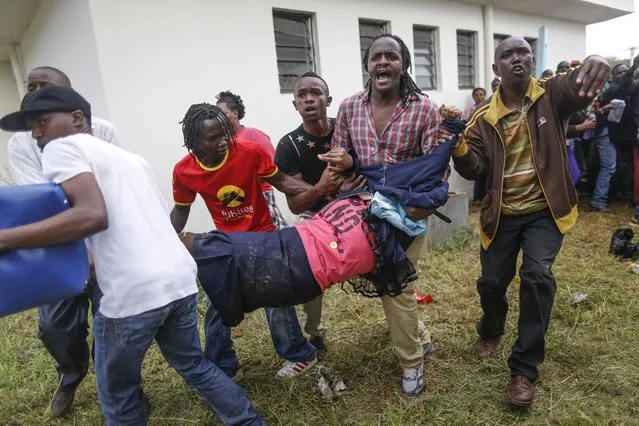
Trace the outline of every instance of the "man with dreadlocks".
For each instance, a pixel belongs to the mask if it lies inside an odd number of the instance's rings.
[[[173,175],[173,189],[175,205],[171,213],[171,220],[177,232],[182,232],[187,222],[191,206],[197,194],[203,198],[217,229],[226,232],[250,232],[271,231],[275,229],[265,199],[260,190],[260,183],[263,179],[288,196],[297,196],[312,187],[306,182],[281,173],[269,155],[252,141],[237,140],[232,124],[222,110],[216,106],[205,103],[190,106],[182,122],[184,142],[189,154],[176,164]],[[279,308],[270,308],[265,311],[276,352],[286,361],[275,377],[284,378],[295,377],[307,371],[317,362],[316,349],[304,338],[293,306]],[[239,377],[241,373],[231,337],[231,329],[225,326],[218,311],[210,304],[205,315],[205,355],[231,377]]]
[[[274,158],[275,152],[274,147],[270,139],[265,133],[258,129],[244,126],[240,121],[245,117],[245,107],[241,97],[229,91],[222,91],[216,95],[217,102],[216,106],[220,108],[227,116],[235,132],[237,140],[248,140],[253,142],[260,146],[271,158]],[[287,226],[286,222],[278,208],[272,186],[267,181],[262,181],[261,184],[263,194],[267,201],[270,213],[274,224],[278,229]]]
[[[365,53],[362,63],[371,77],[364,90],[344,100],[338,111],[332,146],[348,149],[356,158],[356,166],[389,167],[428,154],[437,146],[441,118],[435,104],[428,99],[417,86],[410,76],[411,56],[406,44],[396,35],[384,34],[377,37]],[[419,318],[414,292],[414,286],[410,285],[397,297],[381,297],[396,355],[403,370],[402,390],[409,396],[417,396],[423,388],[423,356],[433,350],[430,336],[424,324]],[[424,235],[416,238],[407,251],[408,258],[415,265],[423,250],[426,240]],[[331,163],[336,170],[348,169],[353,166],[352,162],[340,160],[334,153],[329,152],[320,158]],[[432,212],[405,207],[407,214],[416,219],[426,218]]]

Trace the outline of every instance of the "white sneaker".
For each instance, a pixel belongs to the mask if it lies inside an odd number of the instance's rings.
[[[292,378],[296,377],[305,373],[310,369],[317,364],[317,358],[312,359],[314,360],[309,361],[305,361],[295,362],[285,361],[282,367],[276,374],[276,378]]]
[[[403,369],[402,388],[403,393],[411,397],[414,397],[420,394],[423,388],[424,383],[423,378],[423,362],[419,367],[415,368],[409,368]]]
[[[423,356],[425,357],[433,353],[434,349],[434,347],[429,333],[426,329],[424,331],[420,337],[420,342],[422,346],[423,350]]]

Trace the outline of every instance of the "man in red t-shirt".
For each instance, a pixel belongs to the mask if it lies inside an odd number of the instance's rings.
[[[225,113],[232,125],[238,140],[249,140],[254,142],[258,145],[273,159],[275,154],[274,146],[271,141],[268,135],[256,128],[249,127],[242,125],[240,121],[245,117],[245,107],[241,97],[229,91],[222,91],[216,95],[217,102],[216,105]],[[261,184],[262,192],[267,202],[274,225],[279,229],[288,226],[282,214],[277,205],[273,189],[271,185],[262,179]]]
[[[264,180],[289,196],[296,197],[312,187],[308,184],[280,172],[266,152],[253,142],[237,140],[232,125],[222,110],[210,104],[203,103],[190,106],[182,122],[184,142],[189,154],[176,164],[173,175],[173,189],[175,205],[171,213],[171,221],[177,232],[182,232],[187,222],[191,206],[197,194],[203,198],[218,230],[229,232],[273,231],[275,227],[272,222],[266,201],[261,192],[260,181]],[[294,377],[307,371],[317,362],[315,349],[303,336],[294,307],[265,309],[268,322],[276,352],[285,360],[283,367],[277,373],[276,377]],[[209,305],[205,318],[205,355],[231,377],[237,377],[239,370],[239,363],[233,347],[230,329],[224,325],[219,313]],[[339,185],[338,176],[326,174],[326,179],[335,179],[335,190]]]

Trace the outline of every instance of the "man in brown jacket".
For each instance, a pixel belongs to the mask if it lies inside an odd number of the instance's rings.
[[[577,217],[577,194],[572,183],[566,159],[566,125],[571,114],[584,108],[600,90],[610,73],[610,67],[601,56],[590,56],[581,67],[539,82],[531,76],[534,59],[529,44],[522,38],[508,38],[496,48],[493,70],[502,80],[500,87],[491,98],[477,107],[452,155],[456,169],[466,179],[473,180],[485,176],[487,193],[481,204],[481,254],[482,275],[477,283],[483,314],[476,328],[480,336],[474,348],[480,359],[494,354],[504,330],[507,309],[506,289],[516,274],[516,262],[519,251],[523,250],[523,264],[520,270],[520,312],[517,338],[508,361],[512,378],[507,397],[512,404],[528,408],[533,402],[534,383],[538,376],[538,368],[544,358],[544,338],[547,330],[556,289],[556,283],[551,268],[563,242],[563,234],[575,225]]]

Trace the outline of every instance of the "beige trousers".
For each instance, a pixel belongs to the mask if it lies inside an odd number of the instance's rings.
[[[323,293],[313,300],[303,305],[303,310],[305,315],[304,332],[312,338],[317,336],[324,337],[325,331],[324,327],[321,321],[323,301]],[[300,223],[313,217],[315,213],[308,211],[299,215],[296,223]]]
[[[414,295],[415,284],[411,283],[404,290],[402,294],[394,297],[385,296],[381,298],[387,321],[394,350],[401,368],[416,368],[423,362],[423,346],[431,341],[430,335],[423,322],[419,317],[418,307]],[[417,269],[417,263],[426,245],[426,236],[417,237],[407,251],[407,256]]]

